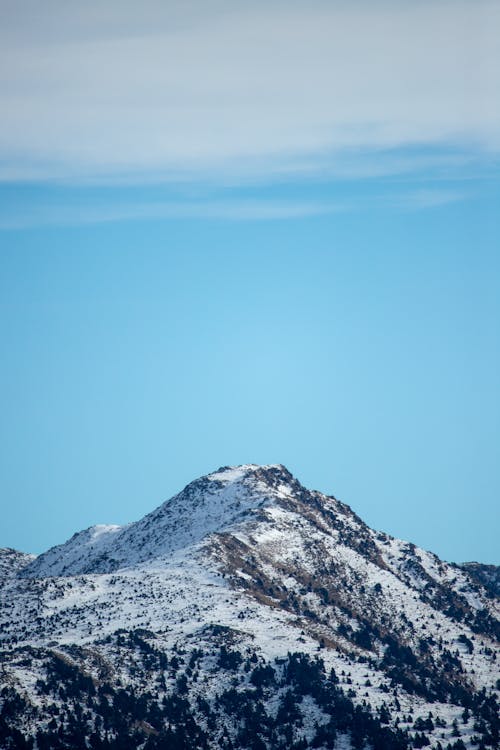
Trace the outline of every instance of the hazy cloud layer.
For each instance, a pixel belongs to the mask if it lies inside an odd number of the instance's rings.
[[[43,203],[15,211],[4,211],[0,209],[0,229],[15,229],[42,226],[66,226],[128,221],[178,219],[242,221],[280,220],[325,215],[347,210],[347,206],[339,203],[315,201],[251,200],[236,199],[223,201],[205,200],[201,201],[133,203],[126,204],[114,203],[106,201],[97,206],[79,204],[73,207],[63,202],[52,202],[50,206]]]
[[[427,189],[423,190],[408,190],[396,193],[391,192],[381,195],[340,201],[315,199],[291,200],[276,198],[252,198],[233,197],[224,199],[172,200],[142,202],[139,200],[120,202],[103,195],[93,201],[56,199],[40,200],[29,203],[20,201],[16,207],[0,205],[0,230],[10,230],[56,226],[78,226],[107,223],[151,220],[158,221],[174,219],[229,221],[233,222],[248,221],[275,221],[296,219],[373,209],[418,211],[435,208],[465,200],[470,196],[465,193],[449,189]]]
[[[253,174],[265,177],[281,174],[317,172],[328,167],[332,172],[373,170],[376,151],[408,146],[453,146],[469,152],[500,151],[500,3],[480,0],[372,2],[208,2],[71,2],[59,0],[0,0],[2,23],[0,31],[0,165],[4,180],[52,178],[189,179],[202,176],[242,178]],[[346,162],[345,153],[359,155]]]

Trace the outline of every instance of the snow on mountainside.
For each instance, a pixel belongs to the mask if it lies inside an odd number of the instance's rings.
[[[96,572],[109,572],[145,562],[168,557],[176,550],[201,540],[208,534],[222,529],[244,518],[247,512],[262,505],[276,495],[275,490],[258,480],[260,467],[250,465],[233,468],[224,468],[189,484],[183,491],[140,520],[127,526],[95,526],[76,534],[66,543],[50,550],[38,558],[25,570],[24,575],[32,577],[60,576]]]
[[[6,552],[0,558],[13,573],[0,593],[0,643],[2,650],[4,691],[0,690],[0,747],[13,748],[40,732],[39,748],[164,748],[322,748],[396,750],[413,747],[458,748],[494,747],[498,741],[498,649],[500,606],[491,585],[498,571],[491,566],[452,565],[411,544],[371,530],[345,503],[303,487],[282,465],[224,467],[196,481],[141,520],[126,526],[94,526],[33,560]]]
[[[471,578],[481,584],[490,593],[492,597],[500,597],[500,567],[492,565],[487,565],[474,562],[469,562],[467,563],[462,563],[460,566]]]
[[[16,575],[33,560],[35,559],[35,556],[17,551],[9,548],[0,548],[0,586],[4,584],[8,579]]]

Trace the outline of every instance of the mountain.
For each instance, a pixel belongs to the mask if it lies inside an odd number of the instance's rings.
[[[449,564],[410,543],[370,529],[348,506],[333,497],[304,488],[283,465],[223,467],[197,480],[141,520],[124,526],[93,526],[36,558],[9,550],[0,552],[0,643],[1,647],[0,748],[142,748],[294,749],[319,748],[391,750],[418,747],[469,749],[498,747],[499,637],[498,568],[473,563]]]

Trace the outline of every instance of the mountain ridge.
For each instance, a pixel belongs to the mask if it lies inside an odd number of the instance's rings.
[[[139,733],[136,748],[156,748],[154,737],[167,737],[170,725],[180,737],[189,723],[191,734],[179,747],[265,748],[318,747],[357,748],[356,733],[361,725],[365,748],[376,748],[383,733],[382,749],[419,747],[424,738],[433,747],[477,748],[477,737],[486,748],[497,742],[498,656],[500,605],[494,591],[495,572],[482,566],[450,564],[408,542],[369,528],[348,506],[333,497],[303,487],[283,465],[224,467],[195,481],[140,520],[125,526],[93,526],[37,558],[5,556],[14,572],[5,579],[0,598],[0,644],[7,683],[15,693],[5,734],[22,731],[25,738],[48,729],[50,705],[65,717],[59,731],[72,724],[72,700],[59,698],[61,662],[72,665],[76,700],[87,706],[90,718],[79,729],[99,747],[107,747],[103,725],[106,713],[82,688],[87,675],[112,697],[116,710],[124,690],[130,703],[142,694],[154,734]],[[275,718],[273,706],[287,700],[280,684],[289,680],[301,724]],[[257,705],[270,724],[245,720],[246,740],[229,706],[237,704],[243,713],[246,699]],[[107,732],[118,744],[122,731],[129,737],[140,710],[135,708]],[[290,675],[304,669],[316,687],[295,684]],[[167,712],[182,697],[186,714],[181,721]],[[171,662],[178,666],[170,683],[166,677]],[[14,713],[21,697],[29,707]],[[350,715],[339,730],[339,715]],[[465,708],[474,718],[462,720]]]
[[[34,577],[50,575],[71,575],[76,573],[107,572],[143,562],[148,558],[163,557],[181,547],[200,541],[204,536],[232,524],[244,511],[250,511],[263,503],[268,492],[270,501],[277,492],[277,482],[290,483],[297,488],[298,483],[282,464],[261,466],[253,464],[232,467],[226,466],[191,482],[182,490],[139,520],[122,526],[112,525],[95,525],[73,535],[67,542],[52,548],[38,556],[23,574]],[[169,523],[171,515],[175,516],[175,530]]]

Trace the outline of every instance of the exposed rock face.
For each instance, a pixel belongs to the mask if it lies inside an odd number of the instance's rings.
[[[0,725],[0,747],[21,747],[39,734],[38,747],[145,748],[358,748],[457,747],[493,746],[498,740],[497,714],[499,613],[497,568],[477,564],[449,565],[433,554],[369,528],[346,504],[302,486],[282,465],[226,467],[196,481],[141,520],[123,527],[96,525],[35,559],[7,549],[0,554],[2,577],[0,628],[3,661]]]

